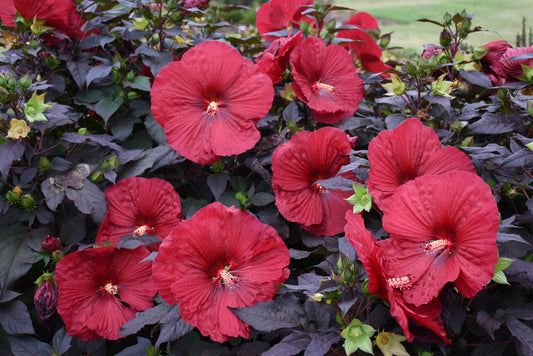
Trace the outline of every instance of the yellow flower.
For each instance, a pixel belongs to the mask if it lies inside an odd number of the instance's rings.
[[[10,128],[7,135],[8,138],[17,139],[28,137],[27,136],[30,131],[30,128],[29,128],[24,120],[12,119],[11,118],[10,124]]]

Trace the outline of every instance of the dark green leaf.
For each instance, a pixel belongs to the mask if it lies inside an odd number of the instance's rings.
[[[440,22],[428,19],[418,19],[415,21],[422,22],[432,23],[440,27],[444,27],[445,26],[441,23]]]
[[[145,325],[157,323],[163,319],[174,307],[166,303],[162,303],[155,306],[142,312],[137,312],[135,318],[129,321],[122,325],[120,329],[119,334],[124,336],[134,334],[144,327]]]
[[[150,340],[142,337],[137,337],[137,344],[128,347],[124,349],[120,352],[114,355],[117,356],[130,356],[147,355],[147,349],[152,345]]]
[[[35,252],[41,251],[41,246],[44,236],[48,235],[48,230],[44,228],[37,229],[30,232],[27,231],[27,228],[19,225],[14,225],[0,229],[0,277],[1,297],[7,291],[12,282],[13,282],[28,272],[32,265],[40,259]]]
[[[14,300],[10,302],[1,306],[0,307],[0,322],[5,332],[11,335],[24,334],[35,334],[30,315],[26,306],[22,301],[18,300]]]
[[[92,67],[88,72],[86,78],[86,86],[89,86],[92,81],[98,79],[104,78],[108,76],[110,74],[114,67],[120,66],[120,62],[116,62],[112,64],[103,64],[103,63]]]
[[[330,306],[326,304],[322,304],[311,299],[306,299],[304,306],[305,310],[310,320],[313,321],[318,329],[327,329],[329,324],[330,318],[330,312],[331,311],[327,310]]]
[[[11,352],[16,356],[50,356],[52,350],[51,346],[45,343],[38,340],[34,337],[28,336],[7,336],[8,340],[11,346]]]
[[[289,328],[296,327],[303,323],[301,312],[299,314],[295,308],[288,308],[284,305],[280,305],[277,301],[263,301],[249,307],[235,308],[230,308],[240,319],[257,330],[264,332],[268,332],[283,328]]]
[[[179,306],[178,304],[174,306],[160,322],[161,330],[155,346],[156,350],[164,342],[174,341],[178,339],[188,333],[194,329],[194,327],[184,321],[179,314]]]
[[[71,336],[66,332],[65,327],[63,327],[57,331],[54,335],[52,343],[54,351],[55,352],[59,355],[63,354],[69,350],[71,346],[72,336]]]
[[[226,188],[227,184],[230,179],[229,173],[225,172],[220,173],[214,173],[209,175],[207,179],[207,183],[216,201],[219,201],[220,197]]]
[[[310,337],[304,333],[299,332],[295,332],[290,334],[283,339],[277,344],[261,355],[262,356],[289,356],[296,355],[307,348],[310,342]]]
[[[87,75],[90,69],[90,67],[86,59],[82,58],[77,60],[68,60],[66,63],[68,69],[79,88],[83,88],[85,84]]]
[[[92,216],[94,221],[98,224],[102,222],[107,211],[107,204],[105,195],[102,190],[88,179],[83,179],[83,187],[80,189],[66,188],[65,191],[67,198],[71,200],[82,213],[89,214]]]
[[[144,76],[138,76],[132,81],[134,82],[127,81],[124,83],[124,87],[129,87],[134,89],[138,89],[138,90],[150,92],[151,88],[150,80],[148,77]]]
[[[479,71],[469,71],[459,70],[459,72],[460,76],[470,83],[476,85],[480,86],[484,88],[488,88],[492,87],[492,84],[490,80],[486,75]]]
[[[24,153],[25,149],[25,140],[13,140],[0,145],[0,174],[2,177],[6,177],[12,164],[12,162],[22,157]]]

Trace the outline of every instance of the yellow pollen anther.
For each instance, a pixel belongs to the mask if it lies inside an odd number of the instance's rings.
[[[217,277],[221,279],[222,285],[226,286],[226,285],[230,286],[235,284],[236,283],[236,279],[229,271],[230,266],[225,266],[224,269],[220,269],[218,272],[218,276]]]
[[[389,278],[387,281],[390,287],[402,290],[407,289],[411,287],[413,283],[412,282],[408,276],[403,276],[405,277],[397,277]]]
[[[215,101],[211,101],[208,106],[207,109],[207,114],[212,117],[214,117],[216,113],[218,106],[218,105]]]
[[[323,83],[317,81],[313,86],[313,90],[318,91],[316,90],[322,89],[327,91],[332,92],[335,90],[335,87],[331,85]]]
[[[117,286],[110,283],[108,283],[103,287],[102,287],[105,291],[106,292],[111,295],[117,295],[118,293],[118,288]]]
[[[450,241],[443,239],[439,240],[435,240],[428,243],[424,246],[424,250],[425,249],[427,253],[434,252],[440,253],[447,249],[449,250],[451,246],[449,245],[451,245]]]
[[[142,225],[135,229],[132,235],[138,237],[147,234],[148,230],[150,230],[154,229],[146,225]]]

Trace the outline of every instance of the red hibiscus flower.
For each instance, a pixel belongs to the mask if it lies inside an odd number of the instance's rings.
[[[149,255],[149,251],[142,246],[135,249],[117,249],[113,247],[107,246],[78,251],[63,257],[56,266],[55,278],[58,290],[57,310],[64,322],[68,333],[85,341],[95,340],[101,337],[112,340],[124,337],[118,334],[121,325],[134,318],[136,312],[143,311],[153,306],[152,299],[156,292],[151,275],[151,262],[140,262]]]
[[[332,236],[342,232],[345,224],[344,218],[346,211],[353,207],[345,199],[352,195],[354,191],[346,191],[334,189],[326,189],[316,181],[336,177],[342,166],[347,165],[350,161],[348,154],[351,150],[351,146],[348,136],[342,130],[331,127],[325,127],[313,132],[299,132],[293,135],[290,141],[277,147],[272,156],[272,184],[276,199],[275,203],[281,213],[287,220],[296,222],[304,229],[315,235]],[[344,177],[355,181],[359,180],[352,174],[343,174]]]
[[[344,119],[353,115],[358,108],[364,94],[364,83],[358,76],[350,55],[341,46],[333,45],[326,46],[320,38],[314,37],[307,37],[300,46],[294,49],[291,55],[292,73],[294,80],[292,87],[297,96],[311,108],[313,120],[324,123],[333,125]]]
[[[313,0],[273,0],[262,4],[259,8],[256,14],[256,26],[260,35],[266,40],[273,41],[279,38],[278,36],[264,35],[267,33],[284,30],[290,27],[298,28],[301,20],[309,22],[314,20],[301,14],[306,8],[300,7],[303,5],[313,5]]]
[[[379,30],[377,22],[374,17],[367,13],[363,12],[359,12],[350,18],[344,25],[352,25],[360,28],[358,29],[343,30],[338,32],[337,37],[353,40],[353,42],[350,42],[343,45],[346,49],[350,50],[361,63],[364,68],[374,73],[380,73],[393,68],[392,66],[387,65],[381,60],[382,52],[381,48],[367,31],[372,32]],[[385,73],[381,76],[385,78],[390,77],[390,75]]]
[[[45,25],[56,29],[70,37],[76,36],[81,37],[82,33],[80,27],[86,22],[79,16],[73,0],[8,0],[3,2],[0,12],[0,17],[5,26],[15,27],[15,18],[17,10],[24,19],[32,20],[35,18],[38,20],[46,20]]]
[[[256,123],[270,111],[274,94],[271,80],[259,71],[256,65],[241,56],[239,52],[225,43],[214,41],[206,41],[188,50],[179,61],[172,62],[162,69],[155,80],[151,92],[152,112],[157,122],[164,128],[169,145],[185,157],[199,164],[212,164],[221,156],[240,154],[253,147],[260,137]]]
[[[419,306],[428,302],[439,295],[440,291],[447,282],[453,282],[463,296],[470,298],[477,294],[492,278],[498,257],[496,238],[499,225],[499,216],[497,206],[489,186],[475,174],[459,171],[437,176],[421,176],[401,186],[391,198],[383,215],[383,227],[392,237],[383,241],[381,246],[388,264],[395,277],[407,279],[409,286],[402,291],[406,301]]]
[[[383,210],[386,206],[388,200],[399,186],[416,177],[429,174],[438,175],[454,170],[461,170],[476,173],[472,163],[468,156],[455,147],[442,147],[438,137],[434,130],[425,126],[416,118],[410,118],[393,130],[383,130],[369,143],[368,156],[371,169],[366,184],[369,191],[378,206]]]
[[[488,52],[482,57],[480,61],[482,65],[484,73],[490,78],[493,85],[500,85],[504,84],[505,74],[503,70],[501,61],[500,60],[502,56],[508,49],[513,47],[505,41],[492,41],[483,45],[487,50]]]
[[[303,32],[299,31],[296,35],[288,38],[281,38],[277,39],[258,57],[257,64],[260,71],[269,76],[273,83],[276,84],[281,81],[283,75],[286,69],[293,49],[299,45],[303,39]]]
[[[141,236],[146,234],[163,240],[182,219],[180,197],[171,184],[159,178],[151,178],[129,177],[109,187],[105,191],[108,204],[108,210],[96,238],[96,244],[106,241],[110,241],[115,245],[119,242],[121,237],[125,235]],[[149,246],[152,248],[157,250],[157,246]]]
[[[522,47],[510,48],[505,51],[500,60],[502,69],[505,75],[507,82],[514,82],[519,81],[518,76],[524,75],[524,72],[522,68],[522,65],[533,67],[533,58],[510,60],[511,57],[527,55],[529,53],[533,53],[533,46],[528,47]]]
[[[258,221],[253,215],[233,207],[229,208],[219,203],[213,203],[200,210],[190,219],[179,224],[163,242],[153,265],[153,277],[160,294],[165,301],[171,304],[179,303],[181,317],[187,322],[197,327],[201,333],[218,342],[225,342],[231,337],[248,337],[251,328],[230,311],[227,307],[241,307],[254,305],[258,302],[272,299],[277,290],[276,286],[285,281],[289,274],[287,267],[290,261],[289,250],[273,228]]]
[[[390,305],[390,310],[391,314],[396,320],[402,329],[409,342],[413,341],[414,336],[410,331],[408,325],[410,319],[431,330],[436,334],[441,337],[444,343],[450,343],[447,336],[439,316],[441,312],[441,305],[438,298],[433,299],[428,303],[420,306],[416,306],[405,301],[402,294],[403,286],[401,279],[394,278],[392,274],[387,274],[386,261],[379,243],[384,241],[377,241],[368,230],[366,230],[361,216],[350,211],[346,212],[346,219],[347,223],[345,227],[346,238],[355,249],[367,273],[369,281],[368,289],[370,293],[378,295]]]

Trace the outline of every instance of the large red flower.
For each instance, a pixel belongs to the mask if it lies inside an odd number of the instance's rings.
[[[316,181],[332,178],[337,176],[342,166],[347,165],[350,161],[348,154],[351,150],[351,146],[348,136],[342,130],[331,127],[325,127],[313,132],[299,132],[294,134],[289,142],[277,147],[272,156],[272,184],[276,199],[275,203],[281,213],[287,220],[296,222],[304,229],[315,235],[332,236],[342,232],[345,222],[344,218],[346,211],[353,207],[345,199],[352,195],[354,191],[347,191],[335,189],[326,189]],[[356,177],[351,173],[342,175],[346,178],[357,181]]]
[[[274,84],[280,82],[289,62],[290,56],[294,48],[301,44],[303,37],[303,32],[299,31],[296,35],[286,38],[281,38],[277,39],[258,57],[257,64],[261,72],[269,76]]]
[[[308,22],[312,21],[312,19],[301,14],[306,8],[300,7],[303,5],[313,5],[313,0],[272,0],[262,4],[259,8],[256,14],[256,26],[260,35],[266,40],[273,41],[279,38],[278,36],[264,35],[267,33],[284,30],[290,27],[298,28],[300,21],[303,20]]]
[[[369,281],[368,289],[370,293],[378,295],[390,305],[390,310],[391,314],[396,320],[410,342],[414,339],[414,335],[410,331],[408,325],[410,319],[429,329],[442,338],[443,342],[450,343],[447,336],[439,316],[441,312],[441,305],[438,298],[433,299],[424,305],[416,306],[405,301],[402,293],[403,287],[401,280],[395,279],[385,259],[380,245],[383,241],[377,241],[368,230],[366,230],[361,216],[350,211],[346,212],[346,219],[347,223],[345,227],[346,237],[350,243],[355,249],[367,273]]]
[[[391,131],[387,130],[382,131],[369,143],[368,156],[371,170],[366,184],[370,193],[379,207],[383,210],[386,206],[388,200],[400,185],[419,176],[430,174],[436,175],[445,173],[454,170],[460,170],[475,173],[473,165],[468,156],[455,147],[442,147],[439,138],[433,129],[425,126],[416,118],[410,118]]]
[[[71,37],[82,34],[81,27],[85,22],[79,15],[73,1],[71,0],[8,0],[2,2],[0,9],[0,18],[5,26],[15,27],[15,18],[17,10],[24,19],[32,20],[35,18],[38,20],[46,20],[44,25],[54,28]]]
[[[359,77],[350,55],[341,46],[333,45],[326,46],[319,37],[307,37],[300,46],[294,49],[291,55],[292,73],[294,80],[292,87],[299,99],[306,103],[312,110],[312,116],[315,121],[333,125],[344,119],[353,115],[358,108],[364,94],[364,83]]]
[[[517,77],[525,74],[522,68],[522,65],[533,67],[533,58],[517,59],[510,60],[513,57],[522,56],[533,52],[533,45],[528,47],[522,47],[508,48],[502,56],[500,60],[502,69],[506,77],[507,82],[515,82],[519,80]]]
[[[493,85],[500,85],[504,84],[505,73],[502,67],[501,57],[508,49],[513,47],[505,41],[501,40],[499,41],[492,41],[487,43],[482,46],[487,49],[487,53],[482,57],[480,61],[483,67],[483,71],[489,76]]]
[[[379,73],[394,68],[388,65],[387,65],[381,60],[382,52],[381,48],[367,31],[371,32],[379,30],[377,22],[374,17],[367,13],[363,12],[359,12],[353,16],[343,25],[352,25],[358,27],[358,29],[343,30],[338,32],[337,37],[353,40],[353,41],[343,45],[346,49],[350,50],[361,63],[364,68],[374,73]],[[381,76],[384,77],[391,77],[387,73]]]
[[[153,115],[157,122],[164,128],[169,145],[185,157],[199,164],[212,164],[221,156],[240,154],[253,147],[260,137],[256,123],[270,111],[274,94],[271,80],[259,71],[256,65],[241,56],[239,52],[225,43],[214,41],[206,41],[192,48],[185,53],[180,61],[173,62],[164,67],[155,79],[151,93]]]
[[[108,206],[108,210],[103,222],[100,227],[96,239],[96,243],[110,241],[115,245],[119,242],[121,237],[125,235],[141,236],[146,234],[157,237],[162,241],[182,219],[180,197],[171,184],[159,178],[149,178],[131,177],[123,180],[105,190]]]
[[[108,246],[104,247],[91,248],[75,252],[64,257],[57,264],[55,278],[58,288],[57,310],[63,319],[68,333],[85,341],[90,341],[102,337],[108,339],[115,340],[124,336],[118,334],[121,325],[134,318],[136,312],[143,311],[153,306],[152,297],[157,293],[151,277],[151,262],[140,262],[149,255],[149,251],[142,246],[135,249],[118,249]]]
[[[277,290],[276,286],[285,281],[289,274],[287,267],[290,261],[289,250],[273,228],[260,222],[251,214],[233,207],[229,208],[219,203],[212,203],[199,211],[190,219],[179,224],[163,242],[153,265],[153,277],[161,297],[170,304],[179,303],[180,313],[183,320],[197,327],[202,334],[210,336],[213,341],[223,342],[236,336],[248,337],[251,328],[230,311],[227,307],[244,307],[272,299]]]
[[[438,295],[446,282],[453,282],[463,296],[470,298],[475,295],[491,280],[498,257],[496,239],[499,222],[498,209],[490,188],[481,178],[474,174],[460,171],[457,171],[438,176],[421,176],[401,186],[389,201],[383,217],[383,227],[392,237],[383,241],[382,248],[390,270],[394,272],[394,277],[407,280],[403,295],[406,301],[418,306],[427,303]]]

